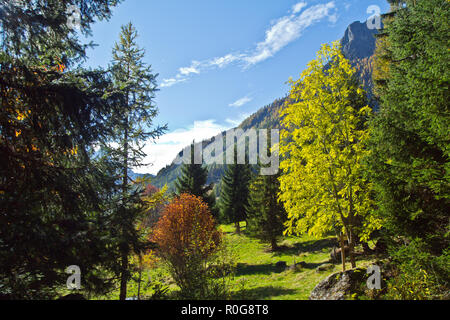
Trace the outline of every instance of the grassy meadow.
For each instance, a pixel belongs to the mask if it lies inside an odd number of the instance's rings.
[[[316,268],[321,265],[330,262],[330,253],[336,239],[332,236],[318,239],[306,235],[299,237],[282,237],[278,243],[280,248],[275,252],[271,252],[269,244],[263,243],[256,239],[248,237],[245,232],[245,223],[241,223],[242,231],[240,235],[235,234],[234,225],[221,225],[220,228],[225,236],[229,251],[236,265],[236,273],[228,279],[230,288],[230,299],[235,300],[307,300],[314,287],[321,281],[331,274],[342,270],[342,264],[336,263],[332,269],[317,273]],[[143,272],[141,287],[141,299],[146,299],[154,294],[155,290],[151,285],[155,283],[160,283],[168,289],[163,299],[174,299],[178,288],[166,269],[160,262]],[[364,267],[372,264],[377,260],[377,256],[358,256],[357,261],[357,267]],[[130,281],[128,285],[129,296],[137,296],[137,281]],[[118,291],[114,291],[109,296],[99,297],[103,299],[118,299]],[[306,263],[305,267],[292,270],[291,266],[302,261]],[[286,262],[287,268],[276,267],[277,262]],[[351,269],[349,261],[345,268]],[[357,251],[362,249],[357,247]]]

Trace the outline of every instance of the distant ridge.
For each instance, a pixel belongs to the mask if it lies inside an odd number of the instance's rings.
[[[367,24],[356,21],[348,26],[341,41],[344,56],[351,61],[352,65],[356,67],[358,73],[364,87],[370,98],[372,95],[373,82],[372,84],[372,63],[376,42],[375,35],[378,30],[371,30],[367,28]],[[279,113],[287,97],[276,100],[272,103],[262,108],[244,120],[238,127],[244,130],[253,129],[280,129],[280,124]],[[152,184],[160,188],[167,184],[170,190],[174,191],[174,184],[179,174],[179,166],[172,163],[161,170],[156,177],[152,177]],[[223,165],[209,165],[208,183],[218,184],[223,174],[225,169]],[[202,145],[206,146],[212,142],[213,138],[202,141]]]

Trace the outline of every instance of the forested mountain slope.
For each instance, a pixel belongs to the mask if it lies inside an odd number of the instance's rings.
[[[341,41],[344,56],[350,60],[357,69],[364,86],[370,97],[372,95],[372,64],[375,47],[375,39],[376,29],[372,30],[368,29],[366,23],[362,23],[355,21],[347,28]],[[241,123],[238,128],[245,130],[252,129],[280,129],[279,112],[285,102],[286,98],[275,99],[274,102],[262,108],[250,116]],[[167,183],[169,190],[173,190],[174,183],[178,176],[180,166],[172,163],[161,170],[156,177],[152,177],[152,184],[158,187],[162,187]],[[225,169],[223,165],[209,165],[208,183],[212,183],[216,184],[220,181]],[[215,139],[201,141],[204,147],[210,144]]]

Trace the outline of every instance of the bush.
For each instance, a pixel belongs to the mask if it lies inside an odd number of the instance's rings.
[[[415,240],[414,241],[392,253],[396,267],[396,276],[388,282],[388,290],[385,298],[399,300],[420,300],[439,299],[443,298],[445,294],[448,294],[449,288],[450,262],[450,255],[448,251],[444,251],[442,255],[438,256],[431,255],[424,247],[423,241]]]
[[[217,282],[211,271],[214,260],[217,256],[222,242],[222,234],[216,229],[216,225],[208,206],[200,198],[187,194],[182,194],[170,203],[165,209],[153,232],[152,239],[158,246],[156,253],[167,263],[170,273],[181,290],[179,298],[192,299],[204,299],[215,298],[220,290],[217,286]]]

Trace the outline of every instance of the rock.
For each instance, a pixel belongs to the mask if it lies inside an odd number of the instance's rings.
[[[331,270],[334,268],[334,265],[330,263],[326,263],[321,265],[316,268],[316,272],[320,272],[324,271]]]
[[[342,49],[343,53],[346,58],[351,60],[362,59],[372,56],[375,49],[375,45],[376,39],[374,35],[378,33],[378,30],[374,29],[368,29],[367,24],[357,21],[349,25],[345,32],[344,36],[341,41]]]
[[[299,262],[294,264],[289,267],[289,270],[297,272],[298,271],[300,271],[307,266],[307,263],[305,262]]]
[[[296,272],[301,270],[302,269],[298,266],[296,265],[293,265],[289,266],[288,270]]]
[[[335,247],[334,246],[330,254],[331,261],[336,262],[340,262],[342,261],[341,256],[341,248]],[[345,250],[345,254],[347,258],[349,255],[349,248],[348,246],[344,246]]]
[[[366,269],[362,268],[356,268],[342,272],[338,272],[331,275],[317,285],[312,291],[309,298],[311,300],[344,300],[346,296],[356,292],[359,292],[362,286],[364,286],[367,279]]]
[[[284,261],[280,261],[276,263],[275,266],[278,269],[286,269],[287,267],[287,263]]]

